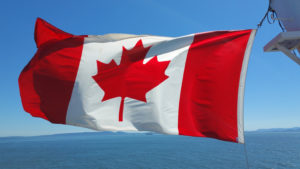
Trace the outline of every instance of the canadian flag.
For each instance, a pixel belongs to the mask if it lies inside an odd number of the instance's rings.
[[[104,131],[150,131],[167,134],[209,137],[228,141],[244,143],[243,127],[243,106],[244,88],[247,66],[251,49],[255,34],[255,30],[217,31],[193,34],[177,38],[145,35],[111,34],[96,36],[77,36],[62,31],[43,20],[38,18],[36,22],[35,33],[35,39],[38,50],[32,59],[20,74],[19,81],[20,93],[24,110],[35,117],[41,117],[51,122],[79,126]]]

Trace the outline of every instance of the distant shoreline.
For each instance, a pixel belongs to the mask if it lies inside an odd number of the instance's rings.
[[[300,127],[294,127],[292,128],[276,128],[264,129],[260,129],[253,131],[245,131],[248,132],[300,132]]]
[[[35,137],[42,137],[61,136],[66,136],[70,135],[74,136],[78,135],[79,136],[87,136],[106,135],[163,135],[161,134],[160,134],[152,132],[120,132],[100,131],[97,131],[93,132],[83,132],[65,133],[49,134],[41,135],[23,136],[0,136],[0,139],[5,139],[9,138],[11,139],[16,138]],[[245,133],[299,133],[300,131],[300,127],[296,127],[292,128],[275,128],[265,129],[261,129],[250,131],[245,131]]]

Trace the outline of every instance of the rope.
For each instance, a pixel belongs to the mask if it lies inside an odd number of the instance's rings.
[[[262,18],[260,22],[257,26],[257,29],[259,29],[262,25],[264,21],[267,17],[269,12],[269,7],[266,13],[263,18]]]
[[[278,19],[278,23],[283,33],[284,31],[285,33],[285,30],[280,20],[277,16],[277,15],[276,11],[272,9],[272,13],[274,17],[275,16],[274,22],[275,22],[275,18],[277,21]]]
[[[248,158],[248,155],[246,147],[246,143],[244,143],[244,150],[246,162],[247,169],[250,169]]]
[[[266,18],[268,19],[268,23],[269,21],[269,20],[268,16],[271,9],[270,2],[271,4],[271,0],[269,0],[269,3],[268,8],[264,16],[261,20],[257,26],[257,29],[261,27],[263,23]]]
[[[272,5],[270,5],[272,0],[269,0],[269,5],[267,10],[264,16],[261,20],[257,26],[257,29],[259,29],[262,25],[265,19],[266,19],[266,17],[269,24],[274,24],[277,19],[278,21],[278,23],[283,33],[284,31],[285,33],[285,30],[280,20],[277,15],[276,11],[270,6]],[[271,21],[269,15],[271,12]]]

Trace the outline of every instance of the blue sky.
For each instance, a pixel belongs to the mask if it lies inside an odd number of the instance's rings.
[[[218,0],[203,1],[195,0],[178,1],[174,0],[113,0],[109,1],[93,0],[85,1],[73,0],[59,1],[61,0],[44,1],[38,0],[22,1],[11,0],[2,2],[0,8],[1,33],[0,50],[1,54],[0,71],[1,82],[0,91],[0,136],[36,135],[71,132],[91,131],[83,128],[62,125],[52,124],[42,119],[32,117],[23,110],[19,94],[18,83],[18,77],[23,68],[29,61],[36,51],[33,35],[36,17],[41,17],[59,28],[73,34],[99,35],[109,33],[149,34],[167,36],[179,36],[199,32],[218,30],[247,29],[255,28],[265,13],[268,6],[268,0],[253,0],[249,1],[233,0],[224,1]],[[263,53],[263,46],[282,30],[276,24],[270,25],[266,22],[258,32],[254,44],[250,60],[246,82],[245,101],[245,130],[252,130],[263,128],[284,128],[300,126],[300,67],[282,53]]]

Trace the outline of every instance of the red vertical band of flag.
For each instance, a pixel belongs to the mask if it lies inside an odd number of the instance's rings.
[[[248,40],[252,30],[246,30],[244,31],[236,31],[232,32],[228,31],[211,32],[195,35],[194,40],[188,52],[183,79],[179,107],[179,120],[178,127],[180,135],[185,135],[216,138],[229,141],[237,142],[238,133],[237,122],[237,107],[239,82],[244,55]]]
[[[55,123],[60,123],[65,124],[67,111],[72,92],[78,69],[82,52],[84,36],[74,36],[58,29],[41,19],[37,19],[35,30],[35,40],[38,48],[37,52],[33,58],[23,70],[19,78],[19,85],[22,102],[25,111],[29,112],[33,117],[40,117]]]

